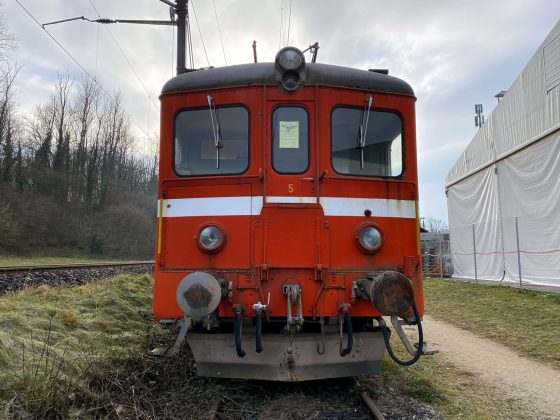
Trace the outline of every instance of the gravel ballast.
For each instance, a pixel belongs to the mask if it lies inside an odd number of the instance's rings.
[[[153,272],[153,264],[144,264],[86,267],[80,267],[49,269],[42,271],[21,271],[9,272],[11,271],[0,272],[0,296],[10,292],[15,292],[30,287],[37,287],[43,285],[47,285],[53,287],[74,287],[96,281],[113,277],[122,274],[141,274]]]

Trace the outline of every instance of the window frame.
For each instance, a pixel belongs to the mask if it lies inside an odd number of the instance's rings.
[[[271,128],[270,138],[271,150],[271,158],[270,162],[272,169],[276,174],[283,175],[300,175],[305,173],[310,170],[311,164],[311,122],[309,109],[303,104],[296,103],[292,104],[286,103],[278,104],[272,108],[270,116]],[[305,111],[307,118],[307,165],[303,171],[297,172],[282,172],[277,169],[274,164],[274,149],[275,151],[274,135],[275,131],[274,114],[279,108],[297,108],[302,109]]]
[[[406,148],[407,140],[405,131],[404,116],[399,110],[387,108],[377,108],[372,107],[370,111],[391,113],[395,114],[399,117],[401,124],[401,143],[402,141],[401,150],[401,171],[399,175],[377,175],[355,174],[342,173],[336,170],[333,163],[333,115],[336,110],[341,108],[358,110],[363,111],[363,107],[353,105],[337,104],[331,110],[329,123],[330,141],[329,159],[331,168],[335,174],[347,177],[370,178],[393,179],[401,179],[404,177],[406,170]]]
[[[208,174],[184,175],[179,173],[176,169],[176,163],[175,159],[176,155],[176,142],[177,126],[176,122],[177,118],[182,112],[189,111],[206,110],[210,112],[209,108],[204,106],[192,107],[183,107],[176,110],[173,117],[172,149],[172,154],[171,165],[173,173],[178,177],[183,178],[219,177],[239,176],[245,174],[250,168],[252,163],[251,160],[252,147],[251,142],[251,110],[246,104],[240,103],[233,103],[224,105],[216,106],[216,109],[229,108],[237,108],[237,107],[245,109],[247,113],[247,131],[248,135],[247,140],[247,149],[248,153],[247,158],[247,167],[241,172],[230,173]]]

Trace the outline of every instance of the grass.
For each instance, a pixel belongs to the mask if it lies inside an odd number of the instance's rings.
[[[425,289],[427,313],[437,319],[445,321],[483,337],[491,339],[518,352],[560,368],[560,294],[533,291],[500,286],[484,285],[448,280],[427,279],[424,283]]]
[[[381,377],[373,377],[363,383],[367,386],[371,385],[371,394],[379,398],[384,396],[379,393],[380,384],[394,390],[395,394],[400,392],[430,405],[447,418],[486,419],[534,418],[531,412],[518,400],[509,399],[504,396],[502,390],[493,388],[480,382],[473,374],[461,370],[446,362],[439,355],[424,357],[417,363],[411,367],[405,368],[398,366],[387,358],[383,365],[383,371]],[[392,398],[389,394],[386,398]]]
[[[516,400],[508,400],[497,390],[480,383],[476,377],[449,364],[440,357],[424,357],[414,367],[402,368],[387,360],[381,375],[375,377],[309,382],[299,384],[203,378],[196,376],[196,366],[187,347],[178,358],[152,358],[146,354],[151,348],[172,343],[177,331],[163,329],[154,323],[151,313],[152,281],[150,276],[126,275],[71,289],[40,287],[0,297],[0,406],[6,406],[0,417],[25,418],[105,418],[205,418],[212,403],[221,397],[220,416],[224,418],[283,418],[313,417],[323,412],[323,418],[367,418],[367,413],[359,400],[357,391],[367,390],[380,405],[398,398],[406,405],[406,398],[415,398],[433,406],[445,416],[453,418],[530,418],[531,414]],[[427,290],[433,290],[435,282],[428,281]]]
[[[85,373],[102,360],[138,352],[144,342],[147,330],[151,324],[146,322],[151,309],[152,282],[151,277],[122,275],[113,279],[90,284],[72,289],[61,289],[44,286],[0,297],[0,397],[35,417],[66,417],[70,402],[68,396],[80,394],[82,398],[94,398],[83,380]]]
[[[86,263],[93,263],[115,261],[125,261],[125,260],[106,257],[94,256],[89,255],[79,256],[22,256],[0,255],[0,267],[20,266],[33,265],[63,264]]]

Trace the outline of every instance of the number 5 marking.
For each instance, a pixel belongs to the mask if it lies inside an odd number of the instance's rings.
[[[293,193],[294,191],[293,184],[288,184],[288,191],[289,193]]]

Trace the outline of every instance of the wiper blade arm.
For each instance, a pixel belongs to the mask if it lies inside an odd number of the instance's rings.
[[[214,98],[208,94],[207,98],[210,112],[213,133],[214,139],[214,145],[216,148],[216,168],[219,169],[219,152],[222,147],[223,149],[223,143],[221,137],[221,132],[219,120],[219,114],[214,102]]]
[[[362,112],[359,130],[358,142],[357,147],[360,151],[361,159],[361,168],[363,171],[364,165],[364,157],[363,150],[365,146],[367,134],[367,129],[369,121],[369,117],[371,108],[373,101],[372,95],[368,95],[365,100],[365,104],[364,108]]]

